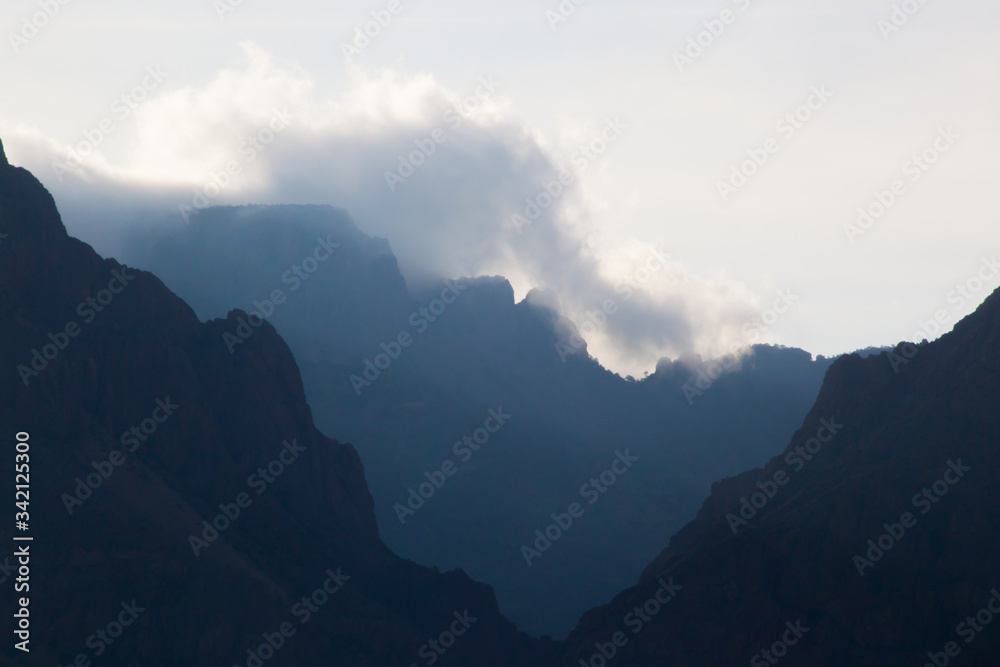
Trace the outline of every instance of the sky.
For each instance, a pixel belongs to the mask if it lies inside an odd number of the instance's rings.
[[[662,357],[696,353],[711,357],[756,342],[778,343],[825,355],[941,335],[999,285],[996,193],[1000,175],[1000,5],[991,0],[826,1],[750,0],[631,2],[405,0],[335,3],[300,0],[180,0],[134,3],[117,0],[7,0],[2,17],[0,134],[11,162],[31,169],[54,194],[68,229],[106,255],[116,255],[124,228],[166,218],[180,225],[201,206],[253,203],[329,204],[347,210],[364,232],[387,238],[414,288],[436,277],[504,275],[520,300],[534,287],[554,290],[566,315],[586,328],[589,351],[611,370],[640,376]]]

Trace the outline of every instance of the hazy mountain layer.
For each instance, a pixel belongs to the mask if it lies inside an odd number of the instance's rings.
[[[812,403],[829,362],[798,350],[757,346],[747,358],[722,364],[662,362],[656,373],[637,383],[617,376],[589,358],[573,324],[561,316],[555,295],[535,291],[518,304],[509,283],[499,276],[462,279],[408,290],[386,242],[359,233],[344,212],[328,207],[255,207],[209,209],[185,225],[167,226],[135,237],[130,255],[133,262],[158,274],[205,318],[222,316],[232,307],[255,309],[286,337],[300,365],[309,401],[321,429],[356,444],[365,466],[383,539],[398,553],[430,566],[458,567],[495,586],[503,611],[529,633],[565,635],[584,611],[632,584],[672,533],[693,517],[713,481],[763,463],[788,439]],[[586,512],[547,550],[545,532],[575,502]],[[254,330],[247,322],[228,340],[235,359],[253,353],[241,338]],[[620,454],[638,459],[624,471],[615,462]]]
[[[993,665],[1000,654],[1000,634],[994,618],[1000,611],[1000,572],[998,568],[1000,504],[996,491],[1000,483],[1000,291],[938,341],[917,347],[907,343],[888,353],[863,359],[855,355],[841,358],[831,367],[815,404],[785,450],[766,465],[717,484],[696,518],[671,539],[669,547],[646,568],[642,581],[584,617],[568,641],[561,665],[578,665],[615,638],[628,640],[613,649],[619,665],[777,664],[812,665]],[[654,602],[665,581],[676,594],[665,606]],[[644,614],[651,618],[640,628],[634,620]]]
[[[18,518],[33,541],[12,542],[14,502],[0,532],[4,578],[11,593],[18,566],[27,566],[31,577],[0,603],[8,628],[28,595],[30,664],[192,665],[329,664],[382,666],[434,662],[455,665],[540,665],[540,644],[520,634],[500,615],[492,590],[459,572],[441,574],[396,557],[380,541],[360,459],[352,447],[327,438],[315,428],[293,355],[270,325],[262,325],[244,343],[247,354],[231,355],[224,337],[244,314],[204,323],[154,276],[99,257],[86,244],[67,236],[51,196],[29,172],[9,166],[0,147],[0,394],[0,425],[6,444],[0,471],[12,486],[16,465],[30,491]],[[4,664],[27,664],[9,633],[0,651]]]

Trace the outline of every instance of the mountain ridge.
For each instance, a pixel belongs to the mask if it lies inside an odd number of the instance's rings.
[[[1000,289],[940,340],[919,345],[904,343],[878,356],[846,355],[832,364],[814,405],[784,451],[762,467],[716,483],[695,518],[672,537],[667,548],[648,565],[638,584],[586,615],[568,639],[560,665],[573,665],[618,628],[626,610],[645,599],[664,577],[687,587],[661,616],[659,634],[647,633],[618,652],[624,664],[655,664],[667,659],[682,664],[724,664],[751,659],[781,635],[782,623],[800,621],[812,629],[797,643],[792,664],[829,665],[916,664],[942,652],[963,618],[985,605],[998,576],[990,565],[1000,544],[993,530],[1000,508],[989,490],[997,484],[999,427],[995,405],[1000,389]],[[964,664],[983,664],[1000,649],[1000,637],[984,633],[970,647],[961,642]],[[838,432],[813,453],[808,442],[832,421]],[[790,464],[804,451],[813,457]]]
[[[397,552],[420,563],[446,568],[460,567],[495,587],[503,609],[525,630],[538,635],[567,633],[585,610],[632,583],[670,535],[694,514],[714,480],[764,462],[792,432],[808,409],[830,362],[790,348],[754,346],[719,374],[711,361],[693,357],[661,365],[645,379],[621,378],[591,357],[577,327],[562,315],[557,294],[536,289],[518,301],[510,282],[502,276],[463,277],[410,288],[391,255],[373,259],[347,215],[334,208],[275,207],[207,209],[189,223],[162,228],[129,261],[154,271],[191,304],[213,304],[216,311],[264,299],[290,264],[310,254],[319,234],[341,245],[294,294],[287,291],[269,319],[288,341],[301,368],[309,402],[322,429],[356,445],[365,463],[382,537]],[[560,505],[566,505],[585,482],[601,472],[624,446],[644,461],[594,507],[590,518],[530,569],[519,551]],[[452,445],[481,427],[488,410],[502,408],[513,417],[468,462]],[[458,471],[425,502],[408,497],[450,461]],[[276,247],[280,236],[283,255],[269,258],[259,249]],[[197,306],[200,317],[214,316],[216,312]],[[684,388],[689,382],[701,387],[694,396]],[[589,559],[573,559],[575,550],[589,554]]]
[[[98,256],[87,244],[68,236],[50,193],[28,171],[5,164],[0,165],[0,230],[9,235],[0,245],[0,360],[0,429],[29,434],[34,493],[31,511],[34,550],[31,613],[59,633],[36,628],[31,647],[36,659],[67,664],[83,654],[109,665],[244,664],[265,642],[287,620],[297,632],[281,643],[281,659],[309,664],[331,659],[360,665],[407,664],[464,611],[470,637],[440,657],[442,664],[543,664],[544,645],[522,634],[499,613],[493,591],[459,571],[441,574],[394,556],[380,540],[361,461],[353,447],[328,438],[316,428],[292,352],[270,325],[264,322],[244,344],[253,354],[231,355],[222,336],[237,325],[241,310],[205,323],[155,276]],[[104,643],[92,633],[112,621],[125,604],[136,617],[118,641]],[[324,602],[302,625],[296,600],[317,590],[309,599]],[[0,471],[14,478],[13,455],[0,462]],[[0,656],[13,661],[13,647],[5,643]],[[11,618],[15,601],[6,597],[2,607]],[[131,451],[129,435],[146,438]],[[10,539],[10,525],[0,535]]]

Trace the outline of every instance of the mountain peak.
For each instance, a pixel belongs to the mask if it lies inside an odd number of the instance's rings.
[[[455,621],[452,610],[469,608],[477,640],[454,645],[447,664],[543,666],[550,647],[520,634],[499,613],[493,590],[458,571],[442,575],[392,555],[381,541],[361,460],[353,447],[325,437],[315,426],[296,362],[270,322],[247,325],[248,313],[235,309],[225,318],[199,323],[194,312],[153,275],[122,267],[64,232],[54,200],[25,168],[0,167],[0,221],[13,239],[0,245],[0,425],[17,424],[36,439],[48,472],[33,509],[49,518],[38,537],[63,536],[67,545],[83,544],[87,534],[85,575],[75,576],[76,547],[49,550],[46,562],[54,574],[50,586],[32,590],[31,607],[61,629],[39,648],[43,656],[65,656],[78,647],[75,638],[98,626],[119,583],[147,609],[151,618],[173,618],[171,600],[192,602],[196,614],[185,618],[198,633],[163,635],[159,619],[132,630],[132,641],[159,656],[153,664],[219,665],[254,636],[275,619],[289,616],[289,601],[321,584],[332,600],[312,622],[313,638],[286,643],[282,655],[293,664],[356,664],[376,656],[406,656],[423,638]],[[71,490],[84,460],[116,461],[115,435],[155,408],[166,412],[152,443],[138,449],[116,473],[105,467],[102,488],[81,511],[56,489]],[[213,535],[209,553],[195,539],[214,518],[219,498],[246,498],[243,473],[260,465],[283,466],[271,494],[257,486],[252,509]],[[78,613],[59,596],[91,601],[93,610]],[[372,624],[344,637],[342,629],[356,626],[360,608]],[[14,459],[0,456],[0,477],[12,477]],[[386,581],[411,594],[386,596]],[[127,646],[115,644],[122,661],[133,665]],[[333,599],[332,582],[347,581],[346,590]],[[323,247],[311,230],[305,248]],[[296,247],[289,263],[307,255]],[[4,665],[13,649],[0,649]],[[158,572],[146,578],[134,568]],[[0,601],[1,614],[13,613]]]
[[[0,139],[0,166],[9,166],[9,163],[5,154],[2,139]]]

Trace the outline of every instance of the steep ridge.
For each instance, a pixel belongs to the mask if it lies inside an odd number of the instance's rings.
[[[439,665],[541,665],[546,646],[521,634],[500,615],[492,590],[457,571],[441,574],[396,557],[381,543],[360,459],[352,447],[327,438],[315,428],[293,355],[268,323],[244,342],[253,354],[230,355],[223,336],[246,314],[235,310],[226,319],[200,323],[193,311],[154,276],[99,257],[89,246],[67,235],[52,197],[29,172],[9,165],[0,143],[0,407],[0,432],[5,443],[0,474],[14,480],[15,436],[29,441],[30,491],[26,535],[30,535],[31,664],[181,665],[340,664],[376,666],[421,663],[434,651]],[[13,556],[12,521],[2,522],[0,560],[9,587]],[[12,627],[17,596],[8,594],[0,601],[5,628]],[[0,662],[11,664],[22,655],[6,640],[0,648]],[[445,632],[455,632],[448,641],[429,646]]]
[[[995,528],[1000,517],[1000,410],[1000,295],[997,291],[942,339],[917,346],[904,343],[891,352],[863,359],[856,355],[841,358],[831,367],[816,402],[784,452],[759,469],[717,483],[695,519],[670,539],[669,547],[646,568],[639,584],[585,615],[566,643],[559,665],[585,665],[603,649],[622,665],[788,664],[793,665],[990,665],[1000,653],[1000,627],[990,621],[1000,609],[1000,535]],[[608,645],[619,631],[620,646]]]
[[[614,375],[589,356],[553,295],[536,290],[517,302],[511,283],[499,276],[465,278],[431,286],[407,287],[386,242],[360,233],[344,212],[330,207],[256,206],[205,210],[185,225],[155,229],[131,243],[132,262],[153,270],[204,317],[218,316],[231,307],[258,308],[287,340],[298,362],[317,423],[325,432],[355,444],[364,462],[382,537],[393,550],[420,563],[447,568],[459,567],[494,586],[504,612],[530,634],[566,635],[583,612],[632,584],[669,535],[694,516],[713,481],[765,462],[792,433],[813,402],[829,362],[799,350],[760,346],[722,375],[707,361],[662,362],[653,374],[638,381]],[[573,502],[582,502],[587,513],[540,558],[525,557],[553,518]],[[626,452],[639,459],[612,488],[587,486]],[[510,418],[475,449],[461,442],[483,428],[491,410],[501,410]],[[327,258],[307,263],[320,238],[339,245]],[[265,304],[276,287],[282,290],[280,305]],[[712,373],[692,385],[696,366]],[[440,470],[450,462],[455,473],[444,479]],[[234,342],[235,357],[251,352]]]
[[[175,233],[178,220],[134,226],[124,240],[124,257],[160,277],[204,319],[220,317],[235,307],[259,311],[286,336],[300,358],[312,359],[320,349],[326,361],[349,362],[368,353],[369,342],[389,335],[408,311],[409,301],[405,284],[386,240],[366,236],[356,228],[346,212],[326,206],[247,206],[207,209],[192,217],[183,237]],[[266,306],[275,290],[280,290],[286,300]]]

